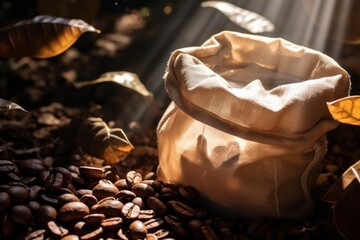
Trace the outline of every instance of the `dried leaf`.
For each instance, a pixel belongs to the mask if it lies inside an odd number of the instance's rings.
[[[348,124],[356,125],[360,126],[360,96],[349,96],[334,101],[332,102],[328,102],[327,105],[330,112],[333,118],[337,121]]]
[[[217,9],[230,19],[234,23],[252,33],[257,33],[270,32],[274,30],[274,25],[268,20],[264,17],[258,14],[245,9],[239,7],[230,3],[222,1],[206,1],[201,3],[201,7],[211,7]]]
[[[79,19],[71,19],[71,20],[62,18],[43,15],[41,15],[31,19],[22,21],[12,26],[0,29],[0,57],[12,58],[13,57],[22,57],[47,58],[55,56],[65,51],[85,32],[95,32],[99,33],[100,31],[94,28],[94,27]]]
[[[78,138],[79,144],[84,152],[86,153],[105,160],[106,163],[111,164],[115,164],[126,158],[126,157],[134,147],[130,142],[125,134],[122,129],[118,128],[109,128],[105,122],[100,118],[89,118],[84,121],[81,125],[78,134]]]
[[[106,82],[113,82],[119,84],[136,92],[144,96],[148,97],[152,97],[153,95],[152,93],[148,91],[144,85],[142,83],[137,75],[133,73],[124,71],[120,71],[118,72],[108,72],[101,75],[98,79],[91,81],[81,82],[75,83],[75,86],[80,88],[85,86]]]
[[[344,238],[350,240],[355,239],[359,239],[360,234],[360,230],[359,225],[356,219],[360,216],[360,185],[358,181],[353,181],[348,187],[344,193],[341,198],[337,203],[334,208],[334,215],[336,226],[338,230]]]
[[[27,111],[19,105],[15,103],[5,100],[0,98],[0,111],[4,111],[16,109],[26,112],[29,112]]]
[[[338,202],[346,190],[347,188],[355,179],[360,183],[360,160],[354,164],[347,169],[342,175],[335,183],[327,192],[323,197],[322,200],[327,202],[334,203]]]

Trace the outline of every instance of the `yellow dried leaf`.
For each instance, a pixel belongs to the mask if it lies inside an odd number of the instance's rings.
[[[333,118],[337,121],[348,124],[356,125],[360,126],[360,96],[349,96],[337,100],[332,102],[327,103],[328,108]]]
[[[12,58],[13,57],[22,57],[47,58],[55,56],[65,51],[85,32],[95,32],[99,33],[100,31],[94,28],[94,27],[79,19],[64,19],[64,18],[41,15],[32,19],[19,22],[14,25],[0,29],[0,57]]]

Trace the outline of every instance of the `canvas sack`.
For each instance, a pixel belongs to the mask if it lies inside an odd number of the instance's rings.
[[[164,78],[167,91],[172,101],[159,123],[157,131],[159,156],[159,165],[158,178],[165,182],[195,187],[199,192],[203,200],[216,211],[220,210],[232,215],[255,218],[262,217],[298,219],[308,217],[312,210],[311,191],[318,176],[320,162],[327,150],[327,144],[325,133],[333,129],[338,125],[331,117],[325,103],[348,95],[350,86],[349,75],[331,58],[317,51],[297,45],[280,38],[271,38],[226,31],[213,36],[201,46],[178,49],[171,54]]]

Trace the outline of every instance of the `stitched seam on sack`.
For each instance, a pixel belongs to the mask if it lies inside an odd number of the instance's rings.
[[[277,170],[276,168],[277,164],[277,160],[275,158],[274,163],[274,177],[275,197],[276,213],[278,218],[280,218],[281,217],[280,212],[279,202],[278,195],[278,189],[277,176],[278,178],[277,174]]]

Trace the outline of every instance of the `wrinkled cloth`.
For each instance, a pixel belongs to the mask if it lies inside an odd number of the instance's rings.
[[[331,118],[326,103],[349,95],[350,85],[350,76],[333,59],[317,51],[281,39],[224,31],[213,36],[201,46],[178,49],[171,54],[164,78],[166,89],[172,101],[159,123],[157,131],[159,158],[158,178],[163,181],[197,188],[205,203],[215,210],[220,210],[236,216],[253,218],[262,217],[298,219],[308,217],[312,210],[311,190],[319,174],[320,162],[327,150],[327,143],[325,133],[335,128],[339,124]]]

